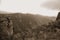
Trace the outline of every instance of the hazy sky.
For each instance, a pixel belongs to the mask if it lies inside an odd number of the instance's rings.
[[[55,10],[51,10],[42,8],[40,5],[46,1],[48,0],[1,0],[0,9],[0,10],[4,11],[13,12],[19,12],[28,13],[39,14],[47,16],[57,16],[57,11]]]

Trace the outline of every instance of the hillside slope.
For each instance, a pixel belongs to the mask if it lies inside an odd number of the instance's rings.
[[[0,38],[1,36],[0,40],[11,40],[9,39],[18,40],[30,40],[28,39],[33,40],[31,39],[35,40],[38,38],[35,36],[38,36],[36,35],[38,31],[41,31],[36,28],[38,28],[42,25],[44,24],[48,24],[50,22],[54,20],[50,19],[49,18],[51,17],[47,17],[38,15],[27,14],[17,13],[13,14],[15,13],[11,14],[0,14],[0,29],[3,31],[0,31],[0,35],[1,33]],[[36,39],[34,38],[36,37]],[[2,33],[3,33],[3,34],[2,35]],[[33,38],[32,39],[32,37],[33,37]]]

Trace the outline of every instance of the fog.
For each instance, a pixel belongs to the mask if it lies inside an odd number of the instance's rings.
[[[53,10],[52,10],[45,8],[41,7],[41,4],[47,1],[48,0],[1,0],[0,8],[0,12],[1,11],[14,12],[20,12],[25,13],[38,14],[46,16],[57,16],[57,12],[59,11]]]

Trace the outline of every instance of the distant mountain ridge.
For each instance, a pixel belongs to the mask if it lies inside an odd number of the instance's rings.
[[[57,17],[52,17],[39,15],[28,14],[18,13],[8,13],[8,12],[4,14],[3,11],[0,15],[12,16],[10,17],[15,16],[21,16],[22,17],[23,16],[27,18],[28,17],[32,19],[36,19],[34,20],[39,21],[42,23],[42,22],[46,22],[46,23],[50,21],[54,21],[56,18]]]

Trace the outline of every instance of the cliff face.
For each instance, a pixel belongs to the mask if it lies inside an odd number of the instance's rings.
[[[60,18],[60,11],[57,16],[56,20],[57,22]]]
[[[60,12],[59,12],[55,21],[54,27],[60,29]]]

